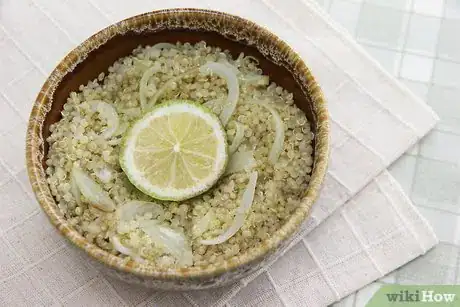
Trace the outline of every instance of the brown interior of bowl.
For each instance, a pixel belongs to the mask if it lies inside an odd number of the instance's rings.
[[[250,55],[255,57],[259,60],[259,64],[264,73],[270,77],[270,80],[281,86],[293,94],[296,105],[304,111],[310,122],[312,131],[315,132],[315,119],[310,99],[305,95],[300,86],[292,75],[285,67],[277,65],[265,57],[254,47],[249,46],[242,43],[230,40],[215,32],[208,32],[188,30],[165,30],[157,32],[129,32],[122,35],[118,35],[112,38],[97,49],[89,53],[87,58],[76,66],[76,68],[69,72],[58,85],[53,96],[53,103],[52,108],[46,117],[42,133],[45,140],[50,135],[49,126],[54,123],[60,120],[63,106],[72,91],[78,91],[79,86],[83,84],[86,85],[88,81],[93,80],[102,72],[107,72],[108,68],[118,59],[129,55],[138,45],[152,45],[159,42],[164,42],[175,43],[179,41],[183,43],[187,42],[194,43],[201,41],[205,41],[207,45],[219,47],[223,50],[228,49],[235,58],[242,52],[246,55]],[[43,167],[46,168],[45,162],[48,151],[48,145],[46,142],[44,150]]]

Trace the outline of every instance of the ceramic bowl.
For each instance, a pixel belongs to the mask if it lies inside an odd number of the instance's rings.
[[[126,281],[158,289],[179,290],[201,289],[225,285],[250,274],[274,261],[287,247],[308,216],[311,208],[319,192],[326,170],[328,155],[328,115],[325,102],[320,89],[310,71],[298,55],[285,43],[272,33],[254,23],[239,17],[219,12],[199,9],[172,9],[152,12],[132,17],[112,25],[92,36],[68,54],[51,73],[38,95],[32,110],[28,124],[26,151],[28,173],[36,197],[52,223],[77,249],[89,256],[94,265],[103,272]],[[87,241],[63,218],[51,193],[45,177],[45,163],[48,147],[46,140],[50,133],[49,126],[60,119],[60,113],[70,92],[78,90],[80,85],[94,79],[118,59],[131,53],[133,49],[140,45],[152,45],[158,42],[187,42],[194,43],[203,40],[208,44],[230,50],[233,56],[237,56],[240,52],[258,58],[263,72],[269,75],[270,79],[294,94],[294,101],[306,114],[311,123],[314,134],[314,162],[310,183],[305,188],[304,198],[290,218],[278,231],[260,245],[221,264],[176,269],[160,270],[154,266],[131,261],[127,262]]]

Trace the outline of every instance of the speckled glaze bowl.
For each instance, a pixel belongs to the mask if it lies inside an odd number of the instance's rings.
[[[273,261],[286,249],[303,222],[307,219],[310,210],[317,197],[326,171],[328,156],[329,129],[327,109],[321,90],[303,61],[289,46],[264,28],[239,17],[209,10],[189,9],[171,9],[151,12],[133,17],[115,24],[95,34],[69,53],[58,65],[47,79],[36,99],[28,124],[26,151],[28,174],[37,199],[50,220],[63,235],[90,259],[95,266],[103,272],[129,282],[160,289],[175,290],[201,289],[222,286],[252,273]],[[49,126],[60,119],[60,113],[70,92],[78,90],[78,86],[94,79],[120,57],[127,56],[138,45],[154,44],[158,42],[197,42],[203,40],[209,45],[219,46],[223,49],[228,49],[236,57],[240,52],[257,57],[264,73],[269,75],[270,79],[294,94],[294,101],[306,114],[311,123],[314,134],[314,164],[309,185],[305,187],[305,197],[286,224],[262,244],[219,265],[212,265],[175,269],[161,270],[152,265],[124,261],[87,241],[63,218],[51,193],[45,177],[45,163],[48,147],[46,140],[49,134]]]

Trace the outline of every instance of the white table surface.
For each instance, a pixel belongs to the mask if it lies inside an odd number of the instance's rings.
[[[417,284],[460,284],[460,159],[460,0],[315,0],[337,21],[348,30],[357,41],[385,68],[418,95],[437,112],[441,120],[435,129],[421,142],[403,156],[390,167],[391,174],[398,180],[419,210],[432,224],[441,242],[437,247],[378,282],[374,283],[350,296],[336,306],[363,306],[382,283]]]

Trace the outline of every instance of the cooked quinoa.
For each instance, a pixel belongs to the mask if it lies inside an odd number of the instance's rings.
[[[257,78],[257,83],[249,80],[262,74],[255,58],[242,54],[237,58],[232,58],[229,52],[200,42],[194,45],[178,43],[172,48],[138,47],[129,56],[120,59],[96,79],[80,86],[79,91],[71,93],[62,111],[62,119],[49,127],[51,134],[47,140],[50,146],[46,162],[46,171],[48,183],[62,213],[69,223],[89,241],[114,254],[131,259],[114,248],[112,237],[116,234],[121,243],[141,257],[161,267],[179,266],[178,261],[161,246],[154,243],[138,226],[139,221],[153,218],[161,224],[185,235],[192,249],[193,265],[216,264],[257,246],[280,228],[287,220],[298,205],[309,182],[312,164],[312,134],[309,123],[304,113],[294,104],[293,95],[274,83],[269,84],[267,76]],[[144,72],[153,65],[161,65],[160,71],[152,76],[150,81],[158,89],[173,77],[181,76],[161,95],[157,103],[171,99],[185,99],[203,103],[213,100],[225,100],[227,93],[226,81],[215,75],[203,75],[194,69],[210,61],[225,61],[238,68],[240,92],[237,107],[226,127],[228,143],[232,143],[236,133],[236,121],[244,126],[244,138],[240,148],[252,149],[257,165],[250,171],[258,171],[258,178],[253,203],[240,230],[225,243],[214,245],[200,245],[200,240],[213,238],[220,235],[231,225],[248,181],[248,173],[243,171],[222,177],[214,187],[204,194],[182,202],[171,202],[155,200],[137,190],[130,182],[119,165],[119,150],[124,131],[141,116],[139,93],[139,84]],[[150,201],[160,205],[163,210],[147,213],[119,226],[117,212],[104,212],[90,205],[84,199],[78,199],[72,191],[71,172],[76,165],[83,170],[106,191],[118,208],[130,200]],[[274,127],[270,111],[253,101],[265,101],[274,107],[283,121],[285,133],[283,150],[274,166],[269,162],[268,155],[274,140]],[[108,123],[91,109],[88,101],[100,100],[113,105],[118,113],[120,126],[114,136],[108,139],[100,138]],[[213,217],[206,230],[197,236],[193,228],[211,210]],[[217,103],[211,109],[215,112],[221,112]],[[151,98],[156,91],[149,91],[146,97]]]

